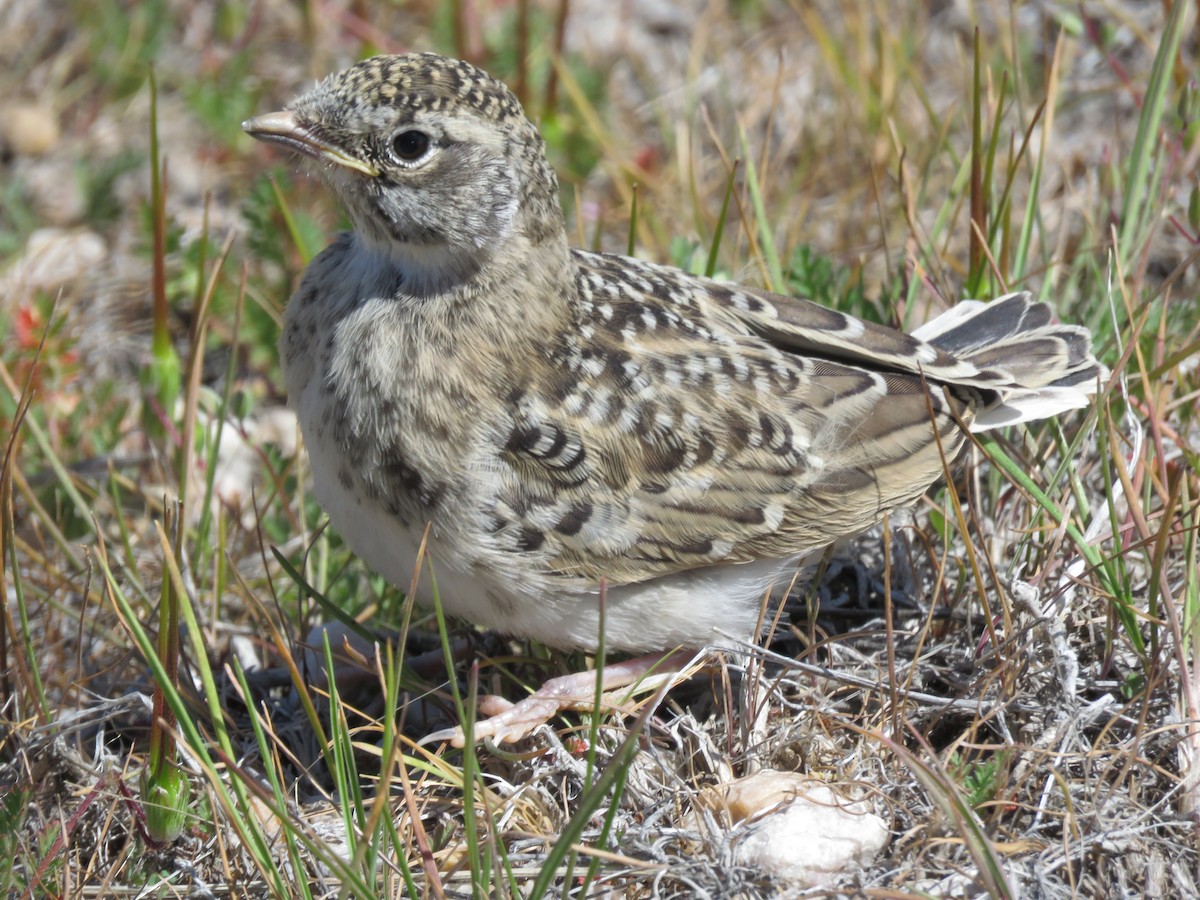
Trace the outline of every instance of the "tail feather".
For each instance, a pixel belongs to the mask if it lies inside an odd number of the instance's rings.
[[[976,300],[965,300],[913,331],[912,335],[956,354],[962,354],[996,343],[1014,335],[1028,333],[1052,325],[1053,313],[1048,304],[1032,301],[1029,292],[1018,292],[987,302]]]
[[[913,336],[977,368],[977,374],[966,378],[939,378],[936,372],[931,375],[936,380],[984,389],[986,401],[971,424],[973,432],[1051,417],[1067,410],[1085,407],[1109,372],[1092,356],[1090,334],[1081,327],[1054,323],[1052,309],[1024,292],[1011,294],[987,304],[972,300],[964,301],[912,332]]]

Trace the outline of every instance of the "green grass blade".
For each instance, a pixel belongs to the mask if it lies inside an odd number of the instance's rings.
[[[1147,87],[1125,178],[1125,194],[1118,236],[1118,247],[1124,271],[1130,271],[1143,234],[1153,218],[1151,175],[1156,169],[1155,160],[1160,158],[1157,148],[1160,129],[1182,36],[1182,22],[1189,3],[1175,2],[1172,6],[1153,65]]]

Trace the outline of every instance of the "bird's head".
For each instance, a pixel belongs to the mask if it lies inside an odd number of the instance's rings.
[[[404,272],[409,290],[436,292],[472,278],[500,253],[511,257],[517,244],[534,245],[565,241],[555,175],[545,159],[543,140],[507,86],[470,64],[429,53],[372,57],[325,79],[289,104],[285,111],[258,116],[243,123],[244,130],[255,138],[283,145],[317,161],[319,172],[344,203],[361,241],[389,257]]]

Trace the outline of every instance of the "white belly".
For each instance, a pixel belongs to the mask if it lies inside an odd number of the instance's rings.
[[[531,570],[527,559],[486,550],[482,539],[472,548],[454,522],[431,532],[416,598],[429,607],[432,603],[431,567],[442,607],[448,613],[516,637],[532,637],[550,646],[597,649],[601,618],[599,586],[581,582],[570,586]],[[786,588],[796,565],[796,560],[765,560],[741,565],[713,566],[607,590],[604,605],[606,648],[611,651],[645,652],[726,644],[755,638],[765,595]],[[410,590],[425,526],[419,522],[406,524],[374,502],[343,486],[336,476],[340,463],[339,450],[328,441],[315,441],[308,445],[317,497],[339,533],[366,564],[402,590]]]
[[[498,547],[486,525],[501,451],[475,436],[460,442],[476,454],[415,462],[452,480],[456,486],[428,508],[407,497],[411,516],[392,513],[364,484],[373,474],[353,471],[352,460],[363,455],[337,442],[363,440],[362,436],[336,436],[331,423],[344,413],[322,370],[323,348],[306,340],[308,323],[301,321],[289,332],[298,338],[284,357],[288,388],[304,434],[314,476],[314,491],[337,531],[368,566],[402,590],[410,590],[428,517],[433,519],[416,598],[427,606],[433,602],[431,568],[445,612],[516,637],[531,637],[553,647],[596,648],[602,620],[599,584],[548,572],[539,556]],[[611,588],[605,594],[603,618],[609,651],[653,652],[679,646],[693,648],[754,638],[766,592],[784,588],[794,572],[795,559],[772,559],[737,565],[716,565]],[[380,328],[391,311],[386,304],[364,303],[352,315]],[[289,315],[315,315],[289,308]],[[340,352],[355,352],[353,341]]]

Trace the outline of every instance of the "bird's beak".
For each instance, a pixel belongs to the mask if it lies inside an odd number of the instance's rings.
[[[298,120],[293,112],[284,111],[265,114],[242,122],[242,129],[254,138],[267,142],[276,143],[313,158],[327,160],[341,166],[352,169],[373,177],[380,174],[378,169],[369,163],[347,154],[337,147],[323,140]]]

